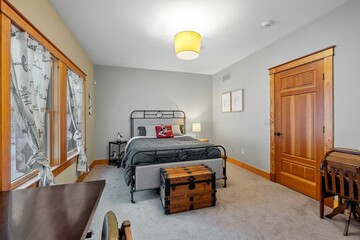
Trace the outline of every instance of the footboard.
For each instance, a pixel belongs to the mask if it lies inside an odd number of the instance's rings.
[[[219,145],[215,145],[210,148],[218,148],[222,150],[222,157],[218,158],[183,161],[164,163],[157,163],[156,160],[153,164],[141,165],[137,166],[133,164],[133,158],[131,161],[131,187],[130,191],[131,195],[131,202],[135,203],[133,194],[137,191],[147,190],[152,189],[156,189],[160,187],[160,168],[166,168],[184,166],[189,166],[193,165],[204,164],[211,168],[216,174],[216,178],[217,180],[221,179],[224,180],[224,187],[226,187],[226,182],[227,178],[226,173],[226,152],[224,147]],[[206,149],[210,147],[193,147],[191,148],[185,148],[181,150]],[[147,153],[154,153],[154,151],[139,151],[132,157],[134,158],[136,154]],[[169,158],[175,156],[169,155]],[[163,150],[157,150],[157,152],[161,151]],[[168,149],[163,151],[168,151]]]

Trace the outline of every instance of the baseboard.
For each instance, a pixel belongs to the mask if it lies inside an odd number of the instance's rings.
[[[107,159],[99,159],[92,161],[95,162],[95,165],[108,164],[109,162],[109,160]]]
[[[108,164],[108,160],[106,159],[98,159],[100,160],[95,160],[91,163],[89,167],[89,171],[88,173],[84,173],[79,176],[75,182],[82,182],[92,169],[97,165]]]
[[[238,166],[262,177],[268,180],[271,180],[270,173],[268,173],[252,166],[235,159],[231,157],[227,157],[227,162],[233,163],[233,164]]]
[[[233,163],[233,164],[238,166],[262,177],[269,180],[271,179],[270,177],[270,173],[268,173],[252,166],[237,160],[231,157],[227,157],[227,162]],[[99,159],[93,161],[90,166],[90,171],[92,170],[94,166],[104,164],[108,164],[108,159]],[[89,173],[82,173],[84,174],[80,175],[76,181],[77,182],[82,182],[88,174]]]

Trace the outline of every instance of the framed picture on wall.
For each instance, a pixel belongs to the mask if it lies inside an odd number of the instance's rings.
[[[226,92],[228,93],[223,93],[222,96],[222,112],[230,112],[231,110],[231,92]]]
[[[238,111],[242,111],[244,110],[243,105],[243,89],[238,89],[240,90],[233,91],[231,94],[231,109],[233,112]]]

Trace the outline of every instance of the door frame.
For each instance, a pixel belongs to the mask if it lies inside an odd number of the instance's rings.
[[[324,61],[324,74],[323,76],[324,92],[324,154],[329,149],[333,147],[333,61],[334,51],[335,45],[329,47],[307,55],[282,64],[273,67],[268,69],[270,77],[270,181],[276,182],[275,142],[275,138],[274,134],[275,130],[275,74],[286,70],[323,59]],[[317,186],[318,189],[321,186]]]

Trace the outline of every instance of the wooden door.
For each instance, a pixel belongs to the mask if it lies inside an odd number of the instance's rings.
[[[281,184],[314,198],[319,199],[320,172],[319,168],[324,151],[324,64],[324,60],[323,59],[279,72],[274,75],[274,104],[275,120],[274,127],[275,157],[276,181]]]

